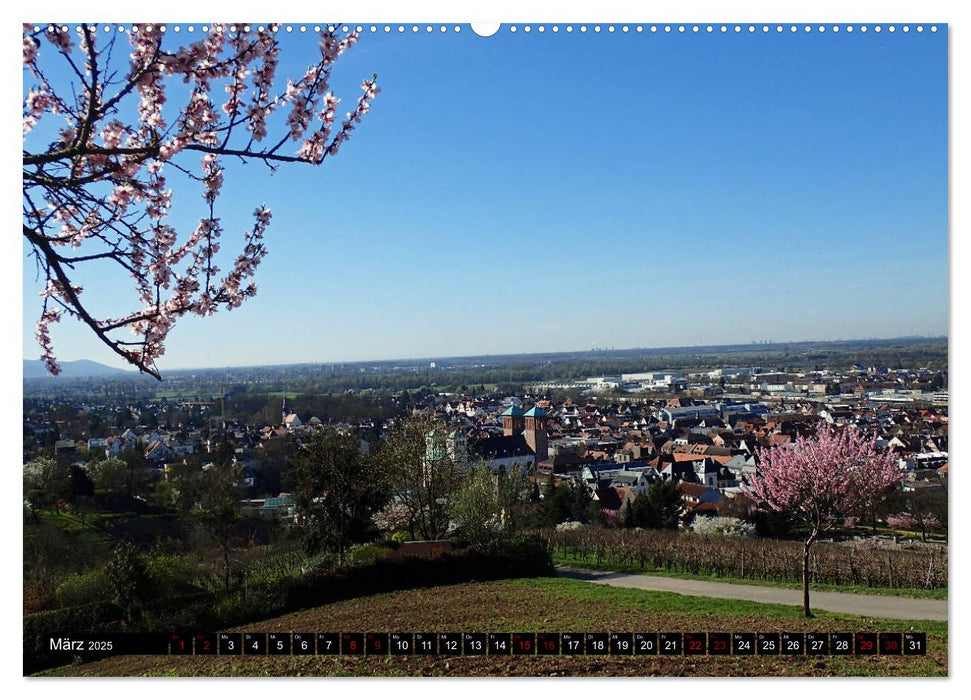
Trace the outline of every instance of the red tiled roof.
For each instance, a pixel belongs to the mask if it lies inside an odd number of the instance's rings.
[[[709,487],[699,484],[681,481],[678,485],[678,490],[688,496],[697,497],[701,496],[704,492],[708,491]]]

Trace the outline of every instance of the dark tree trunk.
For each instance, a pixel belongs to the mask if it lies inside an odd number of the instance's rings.
[[[810,606],[810,595],[809,591],[810,575],[809,567],[810,559],[810,549],[819,534],[814,530],[804,544],[803,573],[803,604],[804,616],[808,618],[812,617]]]

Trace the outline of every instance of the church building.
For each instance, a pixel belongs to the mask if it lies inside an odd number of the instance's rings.
[[[457,431],[449,435],[450,450],[460,462],[484,461],[494,469],[518,467],[522,472],[533,472],[536,464],[548,458],[548,420],[546,412],[539,407],[535,407],[526,412],[516,406],[511,406],[502,414],[503,434],[480,438],[465,439],[464,435],[459,439]],[[464,461],[460,455],[467,455]]]

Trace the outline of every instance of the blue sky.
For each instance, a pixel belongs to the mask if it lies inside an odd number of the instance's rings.
[[[220,213],[227,229],[224,250],[232,251],[255,205],[264,201],[274,212],[258,296],[234,311],[205,319],[184,318],[170,336],[161,368],[583,349],[593,346],[634,347],[947,333],[947,30],[932,33],[627,33],[509,33],[477,38],[465,26],[460,34],[368,34],[337,63],[335,88],[349,104],[362,78],[377,72],[382,90],[365,121],[337,158],[318,169],[293,167],[271,177],[256,165],[228,169]],[[116,362],[78,323],[66,320],[53,333],[60,358]],[[32,264],[24,263],[24,357],[37,357],[32,329],[38,310]],[[313,38],[289,35],[281,74],[301,73],[313,53]],[[129,291],[125,280],[89,280],[84,294],[106,303]],[[199,191],[176,188],[177,220],[190,226]]]

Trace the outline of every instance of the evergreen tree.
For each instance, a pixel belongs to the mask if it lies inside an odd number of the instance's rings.
[[[638,501],[644,501],[639,510],[640,526],[661,529],[673,529],[678,527],[679,519],[684,510],[682,498],[676,482],[672,479],[654,482],[647,492],[634,501],[636,505]]]
[[[576,521],[583,523],[588,523],[596,520],[599,516],[599,509],[593,500],[589,488],[580,479],[572,479],[567,484],[557,487],[551,475],[544,491],[544,496],[537,517],[537,524],[543,527],[552,527],[563,522]]]
[[[71,465],[69,475],[70,491],[73,502],[77,502],[77,498],[91,498],[94,494],[94,485],[84,468],[77,465]]]

